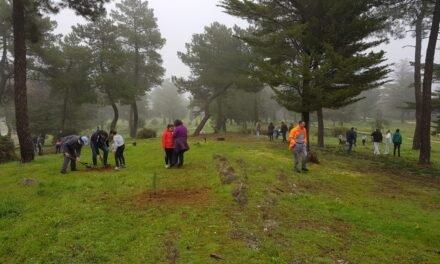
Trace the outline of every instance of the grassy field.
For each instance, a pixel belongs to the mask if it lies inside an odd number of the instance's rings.
[[[440,145],[434,143],[433,160],[438,162],[427,169],[416,165],[417,153],[410,151],[409,144],[403,145],[402,158],[384,157],[372,158],[372,145],[356,148],[352,156],[345,155],[343,148],[336,145],[337,139],[327,138],[328,148],[316,150],[321,164],[311,164],[309,173],[293,174],[292,155],[283,144],[247,136],[227,135],[226,141],[220,142],[211,137],[190,139],[191,149],[186,156],[186,166],[182,169],[165,169],[159,139],[138,141],[136,146],[128,144],[126,150],[127,168],[121,171],[88,171],[84,168],[66,176],[60,175],[61,157],[56,155],[41,156],[31,164],[8,163],[0,166],[0,263],[295,263],[440,263]],[[83,161],[91,160],[88,146],[83,152]],[[35,179],[37,183],[29,181],[23,179]]]

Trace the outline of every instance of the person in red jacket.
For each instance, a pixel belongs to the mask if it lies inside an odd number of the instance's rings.
[[[170,168],[174,165],[173,163],[174,143],[173,137],[174,125],[170,124],[168,124],[166,130],[163,132],[162,137],[162,145],[165,151],[165,164],[166,164],[165,168]]]

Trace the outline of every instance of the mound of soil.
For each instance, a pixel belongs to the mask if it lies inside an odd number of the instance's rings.
[[[98,172],[100,173],[113,171],[114,169],[115,168],[111,165],[109,165],[106,167],[89,168],[84,169],[86,170],[81,170],[81,172]],[[122,168],[121,170],[123,170]]]
[[[206,204],[209,200],[209,188],[202,188],[200,189],[196,189],[174,190],[162,190],[155,193],[153,192],[145,192],[132,197],[132,201],[138,206],[142,207],[148,204],[161,203],[184,204]]]

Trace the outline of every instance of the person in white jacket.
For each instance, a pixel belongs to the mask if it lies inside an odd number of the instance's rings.
[[[383,154],[388,155],[390,150],[390,146],[392,142],[392,135],[389,129],[386,133],[385,140],[386,145],[385,152],[385,153]]]
[[[115,156],[115,168],[114,168],[117,172],[120,168],[124,168],[126,167],[125,160],[123,153],[124,153],[125,145],[123,137],[116,132],[115,130],[111,130],[110,133],[110,137],[114,138],[113,139],[112,150]]]

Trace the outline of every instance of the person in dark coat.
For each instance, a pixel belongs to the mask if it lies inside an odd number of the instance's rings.
[[[268,127],[267,135],[268,135],[270,141],[273,141],[274,128],[275,128],[272,122],[271,122]]]
[[[287,142],[286,134],[287,134],[288,129],[287,125],[283,122],[282,121],[281,126],[280,128],[283,140],[283,142]]]
[[[61,143],[61,149],[64,155],[64,161],[60,172],[63,174],[67,173],[67,167],[70,161],[71,168],[71,171],[75,171],[77,170],[76,163],[80,161],[80,157],[82,146],[88,144],[88,138],[85,136],[80,136],[73,135],[65,137],[64,137]]]
[[[380,144],[382,143],[383,139],[382,133],[381,133],[380,129],[376,129],[371,135],[373,139],[374,149],[374,154],[375,156],[380,155]]]
[[[109,166],[108,165],[107,160],[108,162],[109,144],[109,137],[107,132],[103,130],[98,130],[91,136],[90,143],[90,144],[92,151],[93,168],[97,168],[97,157],[99,156],[101,160],[102,158],[105,167]],[[99,150],[101,149],[103,152],[103,158],[101,156]]]
[[[182,124],[184,123],[180,120],[175,120],[174,125],[173,137],[174,141],[174,150],[175,154],[174,156],[175,162],[173,162],[174,165],[179,168],[183,166],[184,162],[184,153],[189,150],[189,146],[187,142],[187,128]]]
[[[353,145],[355,144],[355,133],[354,128],[349,129],[346,134],[347,146],[347,153],[350,154],[351,154]]]

